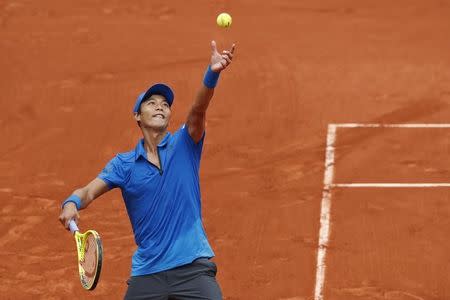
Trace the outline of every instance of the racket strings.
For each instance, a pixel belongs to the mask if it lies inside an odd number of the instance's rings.
[[[96,273],[98,254],[97,242],[93,234],[89,234],[85,242],[84,249],[85,253],[84,255],[84,259],[80,262],[81,266],[84,270],[85,279],[89,281],[95,280],[94,279]]]

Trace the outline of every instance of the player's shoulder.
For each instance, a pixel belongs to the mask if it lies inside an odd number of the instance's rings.
[[[117,162],[124,163],[129,163],[134,161],[135,157],[135,150],[131,150],[131,151],[119,153],[112,159],[116,160]]]
[[[108,163],[105,168],[105,170],[110,172],[110,171],[114,170],[117,174],[124,174],[128,172],[131,169],[132,163],[134,160],[134,151],[131,151],[127,152],[119,153],[111,159]]]
[[[187,130],[187,128],[185,124],[182,124],[182,125],[177,128],[177,129],[173,131],[172,136],[172,137],[176,137],[181,134],[182,134],[183,131]]]
[[[195,145],[199,144],[199,142],[195,142],[189,132],[188,125],[186,124],[182,124],[178,130],[177,132],[178,136],[183,137],[183,140],[188,142],[188,144]],[[206,131],[204,128],[202,136],[200,140],[202,141],[204,138]]]

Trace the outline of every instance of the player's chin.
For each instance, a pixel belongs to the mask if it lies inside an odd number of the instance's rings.
[[[150,128],[154,130],[159,130],[159,131],[167,129],[168,125],[168,120],[164,119],[155,120],[152,120],[146,124],[146,127]]]

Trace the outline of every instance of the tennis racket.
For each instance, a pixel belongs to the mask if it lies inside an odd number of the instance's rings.
[[[69,228],[74,236],[77,247],[79,276],[82,287],[87,290],[94,290],[97,284],[100,276],[102,264],[102,243],[99,234],[93,230],[89,230],[84,233],[80,233],[78,228],[75,222],[72,219],[69,223]]]

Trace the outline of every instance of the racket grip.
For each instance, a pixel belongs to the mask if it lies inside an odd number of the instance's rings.
[[[69,228],[72,234],[76,232],[77,231],[79,231],[79,227],[78,229],[77,225],[74,220],[70,220],[69,223]]]

